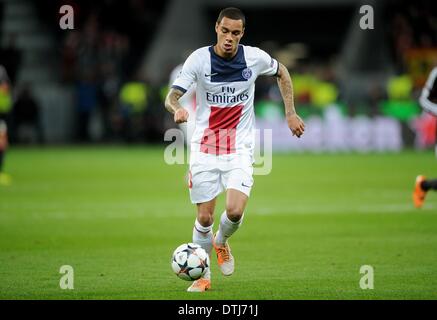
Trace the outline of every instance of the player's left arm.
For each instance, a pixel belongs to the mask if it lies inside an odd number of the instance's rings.
[[[285,112],[288,125],[293,134],[299,138],[303,134],[305,129],[305,125],[303,121],[297,114],[294,105],[293,87],[291,78],[289,73],[286,67],[282,64],[278,62],[279,64],[277,76],[277,80],[278,84],[284,104],[285,108]]]
[[[187,122],[189,115],[188,111],[180,105],[179,100],[184,94],[186,92],[184,92],[179,89],[173,88],[172,87],[167,95],[165,102],[165,106],[168,111],[174,114],[174,119],[175,123],[182,123]]]

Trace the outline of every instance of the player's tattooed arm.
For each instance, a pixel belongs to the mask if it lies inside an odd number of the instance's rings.
[[[180,104],[178,100],[182,97],[184,93],[180,90],[173,88],[171,88],[165,100],[165,106],[168,111],[174,114],[174,121],[177,123],[182,123],[187,121],[189,115],[187,110],[183,108]]]
[[[283,64],[279,63],[279,67],[277,76],[277,80],[278,84],[284,104],[285,108],[285,112],[288,125],[293,134],[299,137],[303,134],[305,127],[303,120],[298,116],[295,110],[294,104],[293,87],[291,78],[289,73],[287,69]]]

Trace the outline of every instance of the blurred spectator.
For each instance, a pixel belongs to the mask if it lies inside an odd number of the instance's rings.
[[[112,114],[117,113],[118,107],[118,94],[121,83],[120,74],[116,72],[114,63],[108,63],[103,65],[102,66],[102,79],[100,91],[100,107],[103,125],[104,133],[104,140],[110,140],[114,138],[114,132],[112,120]]]
[[[374,85],[371,85],[368,92],[367,93],[368,99],[367,103],[369,110],[369,114],[371,117],[375,117],[380,115],[381,113],[380,106],[381,108],[381,101],[383,101],[387,100],[387,94],[383,87],[380,86],[376,84],[372,84]]]
[[[98,19],[97,15],[93,14],[88,17],[85,23],[83,30],[81,33],[80,40],[78,44],[77,53],[78,53],[77,60],[77,75],[80,79],[84,73],[95,73],[99,70],[95,70],[98,66],[99,32]]]
[[[70,82],[74,82],[76,75],[77,51],[79,46],[80,38],[80,32],[72,30],[74,31],[69,32],[66,37],[62,48],[61,61],[62,59],[61,66],[61,76],[63,81]]]
[[[83,142],[88,142],[90,139],[89,130],[91,115],[95,110],[98,104],[98,90],[97,86],[95,82],[95,76],[91,70],[83,75],[83,79],[77,83],[77,125],[78,141]]]
[[[86,141],[90,140],[89,131],[90,119],[94,111],[100,116],[103,123],[103,138],[107,140],[115,132],[112,128],[111,113],[118,108],[118,94],[122,80],[126,72],[125,67],[128,53],[130,49],[130,42],[128,37],[112,29],[105,29],[100,26],[100,15],[92,11],[85,19],[83,27],[69,33],[64,40],[62,52],[62,77],[65,82],[77,82],[78,120],[78,141]]]
[[[3,121],[9,122],[10,113],[12,109],[12,95],[10,87],[10,82],[7,71],[3,65],[0,65],[0,119],[5,120]]]
[[[436,16],[437,12],[435,4],[430,1],[419,0],[415,1],[402,0],[395,1],[389,1],[388,11],[386,20],[389,21],[389,38],[391,45],[396,71],[399,74],[409,71],[411,72],[410,68],[420,68],[419,60],[423,60],[421,64],[424,66],[430,63],[425,61],[430,54],[427,51],[418,55],[417,50],[428,50],[437,47],[437,25]],[[422,82],[425,82],[430,66],[420,69],[420,72],[424,74]],[[425,83],[418,83],[416,85],[420,87]],[[416,51],[412,56],[410,55]]]
[[[42,133],[40,125],[39,112],[39,107],[28,85],[25,85],[14,104],[13,111],[13,116],[14,130],[12,139],[21,143],[42,143]]]
[[[130,142],[141,140],[144,138],[145,111],[147,107],[148,102],[149,86],[143,81],[139,75],[137,75],[122,85],[119,95],[119,113],[117,119],[118,130],[125,141]]]

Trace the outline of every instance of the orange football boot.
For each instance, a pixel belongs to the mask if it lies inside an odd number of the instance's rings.
[[[211,282],[209,279],[201,278],[193,282],[193,284],[186,290],[189,292],[204,292],[210,289],[211,289]]]
[[[426,180],[425,176],[421,175],[420,175],[416,177],[415,186],[413,194],[413,199],[414,205],[416,208],[420,208],[422,207],[425,200],[425,197],[427,192],[421,187],[421,183],[425,180]]]
[[[218,263],[220,269],[223,275],[228,276],[232,275],[234,271],[234,257],[232,256],[230,247],[228,243],[226,242],[224,246],[216,245],[214,239],[213,244],[213,246],[215,250],[217,255]]]

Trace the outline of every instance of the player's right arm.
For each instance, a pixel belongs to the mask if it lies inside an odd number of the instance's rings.
[[[180,123],[187,122],[189,114],[187,110],[180,105],[179,100],[197,79],[197,74],[202,62],[199,58],[196,50],[188,57],[184,64],[180,73],[174,81],[168,94],[165,101],[165,106],[168,111],[174,114],[174,121],[179,124]]]
[[[165,100],[165,106],[168,111],[174,114],[174,121],[179,124],[180,123],[186,122],[188,119],[189,114],[187,110],[182,107],[179,102],[179,99],[183,96],[184,92],[180,90],[175,88],[171,88]]]

